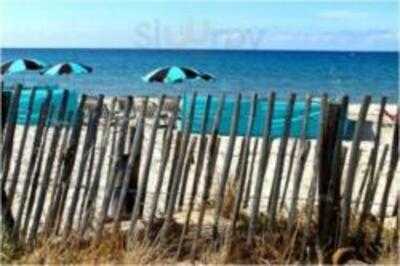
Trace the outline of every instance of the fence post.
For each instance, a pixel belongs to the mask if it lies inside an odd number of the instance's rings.
[[[323,254],[330,248],[335,241],[337,223],[340,212],[340,182],[341,176],[338,167],[340,167],[341,143],[340,128],[341,106],[338,104],[328,103],[326,111],[326,120],[322,128],[322,132],[320,142],[318,185],[319,202],[318,207],[318,243],[319,249]]]

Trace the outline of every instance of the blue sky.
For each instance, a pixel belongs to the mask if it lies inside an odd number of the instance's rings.
[[[366,1],[362,0],[344,1],[337,0],[327,1],[253,1],[151,1],[103,0],[1,0],[1,42],[3,47],[66,47],[143,48],[207,48],[230,49],[278,49],[301,50],[398,50],[399,28],[399,5],[396,0]]]

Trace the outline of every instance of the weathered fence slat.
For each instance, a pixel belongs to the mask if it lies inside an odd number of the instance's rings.
[[[379,148],[381,136],[381,132],[383,120],[387,99],[386,97],[382,97],[381,100],[380,104],[380,108],[378,116],[376,123],[377,123],[376,132],[374,140],[374,145],[372,151],[372,156],[370,164],[369,164],[371,168],[370,171],[369,175],[370,175],[368,182],[367,191],[369,191],[372,189],[372,185],[374,181],[375,172],[376,164]]]
[[[312,97],[309,95],[307,95],[303,117],[302,126],[300,134],[300,151],[303,150],[307,137],[308,128],[310,111],[311,107]],[[293,147],[292,148],[290,155],[289,164],[286,178],[282,197],[280,206],[280,210],[282,210],[286,200],[286,197],[288,186],[290,182],[291,174],[293,166],[294,157],[296,150],[297,143],[297,139],[296,139]]]
[[[11,101],[9,105],[9,110],[7,116],[6,124],[4,129],[5,133],[3,137],[2,148],[2,169],[1,190],[5,192],[5,186],[7,181],[13,147],[15,130],[17,120],[19,103],[22,87],[21,85],[17,85],[13,93]]]
[[[28,194],[25,218],[20,235],[25,236],[27,232],[34,204],[36,197],[36,192],[39,185],[39,179],[42,171],[42,167],[44,155],[48,144],[47,140],[49,131],[51,125],[54,112],[54,106],[51,105],[49,111],[41,142],[37,160],[34,171],[33,176]]]
[[[115,96],[112,100],[110,113],[108,118],[110,119],[109,124],[110,128],[112,125],[113,129],[113,130],[111,138],[110,155],[110,161],[109,159],[107,170],[108,168],[107,175],[107,187],[113,177],[114,177],[113,171],[115,168],[115,163],[117,159],[116,146],[117,142],[118,124],[118,117],[115,116],[116,112],[116,107],[117,99]]]
[[[374,145],[371,151],[371,162],[368,162],[369,167],[369,171],[368,180],[365,193],[364,200],[363,208],[362,208],[359,221],[360,221],[359,228],[360,230],[366,217],[369,212],[370,207],[369,203],[369,195],[373,195],[373,185],[375,181],[374,179],[377,156],[379,149],[380,140],[383,117],[387,100],[386,97],[381,97],[380,109],[377,122],[376,134],[374,140]],[[380,176],[375,176],[378,177]]]
[[[137,160],[139,159],[140,149],[142,145],[143,139],[144,130],[145,122],[145,113],[147,108],[148,98],[145,98],[144,106],[142,111],[139,115],[138,121],[136,127],[131,150],[129,154],[128,160],[125,171],[123,175],[122,181],[122,185],[116,208],[114,215],[114,222],[113,229],[115,233],[119,230],[122,211],[123,206],[128,192],[130,180],[135,170],[135,166],[137,166]],[[135,206],[139,204],[139,202],[135,201]]]
[[[300,152],[300,156],[296,166],[296,169],[294,175],[294,179],[292,196],[292,200],[290,205],[289,218],[289,231],[292,231],[294,225],[297,217],[297,211],[298,199],[302,180],[304,173],[305,163],[306,163],[310,148],[310,144],[309,142],[305,142],[305,143],[301,148]]]
[[[175,133],[175,141],[172,159],[171,166],[171,167],[168,178],[166,194],[166,198],[164,208],[164,213],[166,213],[168,208],[169,200],[171,196],[174,179],[175,174],[176,170],[176,166],[178,161],[182,139],[183,137],[182,131],[179,131]]]
[[[111,105],[111,109],[107,116],[104,127],[101,139],[99,155],[99,158],[96,165],[92,184],[89,190],[88,196],[83,209],[82,221],[79,229],[80,235],[84,235],[87,228],[93,212],[93,204],[95,203],[101,176],[102,176],[103,164],[107,151],[107,145],[110,137],[112,124],[115,117],[116,98],[113,98]],[[108,166],[108,170],[104,197],[102,205],[100,210],[98,227],[96,228],[95,237],[96,243],[100,240],[102,231],[104,227],[104,223],[114,187],[116,175],[112,173],[111,170],[114,166],[112,161],[116,155],[115,145],[116,141],[117,123],[115,123],[111,144],[110,157],[110,163]]]
[[[182,170],[187,149],[189,139],[192,128],[193,118],[194,116],[197,93],[193,93],[193,94],[189,113],[185,119],[185,124],[184,133],[182,137],[182,141],[180,149],[180,153],[178,159],[172,185],[170,198],[168,200],[168,205],[167,210],[165,216],[165,220],[162,227],[160,231],[160,239],[163,243],[166,239],[168,229],[174,213],[175,207],[179,186],[181,180]]]
[[[197,144],[197,137],[193,137],[190,142],[187,154],[184,165],[183,171],[182,178],[179,201],[178,202],[178,211],[182,211],[182,210],[184,203],[186,192],[187,182],[189,174],[189,171],[194,160],[193,155],[195,149]]]
[[[23,156],[25,152],[25,146],[28,133],[30,126],[31,116],[33,108],[34,101],[36,93],[36,87],[34,87],[30,95],[29,100],[26,118],[22,135],[21,141],[19,145],[20,146],[18,152],[17,158],[15,162],[15,166],[13,174],[10,183],[8,193],[8,198],[10,206],[12,206],[13,201],[15,194],[16,187],[19,179],[19,176],[21,168],[20,166],[22,161]]]
[[[256,110],[257,100],[258,99],[257,94],[254,94],[252,98],[247,127],[246,134],[244,140],[245,141],[244,148],[243,156],[245,161],[242,162],[240,171],[239,176],[240,177],[238,185],[235,192],[235,199],[233,212],[232,212],[230,228],[229,232],[230,236],[228,240],[228,245],[231,245],[236,233],[236,226],[239,215],[241,208],[242,201],[245,182],[247,163],[247,159],[249,152],[249,150],[251,135],[254,123],[254,119],[256,114]]]
[[[128,131],[130,122],[130,118],[134,105],[134,97],[129,96],[124,99],[123,114],[119,132],[117,141],[116,146],[116,157],[114,158],[115,162],[114,163],[120,162],[123,158],[125,153],[125,146],[131,143],[132,136],[128,136]],[[123,180],[121,179],[124,177],[119,175],[115,177],[116,181],[115,189],[113,191],[113,201],[118,201],[118,190],[121,188]],[[116,172],[113,174],[117,174]]]
[[[133,209],[131,216],[131,219],[129,231],[129,235],[132,236],[138,220],[142,217],[143,213],[143,209],[145,204],[145,195],[147,191],[148,182],[149,174],[155,141],[157,130],[159,126],[160,116],[164,105],[165,97],[166,96],[162,95],[159,101],[158,108],[156,114],[155,120],[153,123],[150,135],[150,139],[148,155],[144,168],[143,175],[136,194],[135,197],[135,201]]]
[[[218,236],[218,231],[220,216],[222,211],[225,194],[225,190],[229,175],[230,168],[235,145],[240,111],[241,100],[242,98],[241,94],[238,94],[235,103],[234,111],[232,115],[231,125],[230,126],[229,141],[225,156],[221,174],[220,181],[216,199],[216,206],[214,216],[214,221],[212,229],[213,238],[216,240]],[[202,195],[205,196],[209,195]]]
[[[251,156],[252,158],[250,164],[249,174],[248,177],[248,181],[246,187],[244,202],[243,207],[246,208],[248,207],[248,203],[250,198],[251,189],[255,163],[258,149],[258,144],[259,140],[258,137],[256,137],[254,138],[253,151]]]
[[[284,186],[281,202],[280,206],[280,210],[282,210],[284,206],[286,201],[286,197],[292,173],[293,166],[295,158],[296,151],[298,142],[298,139],[295,139],[293,144],[292,145],[289,157],[289,163]]]
[[[70,136],[71,126],[73,119],[73,112],[68,112],[68,113],[64,121],[63,128],[63,135],[61,138],[61,143],[59,148],[58,155],[57,159],[58,159],[57,165],[55,168],[56,170],[54,178],[53,185],[51,191],[51,201],[49,202],[53,202],[57,189],[59,189],[60,185],[60,175],[63,165],[63,160],[65,155],[66,147],[68,143],[68,137]]]
[[[197,227],[194,229],[195,237],[193,241],[191,252],[191,261],[193,262],[196,256],[198,243],[199,239],[201,235],[204,219],[206,207],[210,194],[210,190],[212,182],[212,178],[214,174],[215,170],[216,162],[218,155],[220,143],[220,138],[215,134],[215,140],[211,137],[210,143],[208,151],[209,157],[205,170],[205,178],[204,187],[201,199],[200,212],[199,214]]]
[[[305,249],[310,235],[312,219],[314,208],[315,199],[317,191],[317,175],[313,175],[311,178],[308,193],[307,191],[307,196],[305,206],[305,214],[304,229],[304,233],[301,239],[300,248],[300,254],[304,254]],[[301,256],[301,261],[304,261],[304,255]]]
[[[167,129],[163,145],[162,152],[161,162],[160,167],[158,173],[156,186],[152,203],[150,209],[150,213],[148,226],[146,235],[148,236],[153,224],[158,206],[158,202],[163,182],[165,174],[165,170],[171,153],[170,149],[173,136],[173,130],[178,114],[177,108],[175,109],[172,116],[169,120]]]
[[[363,207],[361,213],[359,217],[359,222],[357,228],[357,233],[360,234],[363,228],[363,226],[366,220],[368,215],[370,212],[374,202],[376,190],[378,186],[380,178],[381,178],[383,168],[385,164],[386,157],[389,149],[389,144],[385,144],[382,153],[378,166],[374,180],[374,182],[371,188],[368,192],[368,188],[365,192]],[[367,179],[367,177],[364,178]]]
[[[207,95],[206,100],[203,116],[200,135],[198,152],[196,158],[197,158],[193,180],[192,188],[188,205],[188,209],[186,215],[184,224],[180,238],[177,254],[178,259],[181,254],[184,240],[188,230],[195,199],[198,190],[198,186],[200,179],[203,167],[205,156],[205,152],[207,141],[205,134],[207,129],[211,99],[211,95]],[[219,104],[222,105],[224,100],[225,95],[222,95]]]
[[[96,155],[96,146],[97,138],[93,141],[95,142],[92,146],[89,151],[88,161],[89,161],[88,169],[84,178],[85,179],[83,187],[82,197],[80,201],[79,208],[77,209],[78,217],[78,228],[81,228],[82,218],[84,210],[84,207],[87,201],[87,197],[89,192],[90,186],[92,182],[93,170],[94,164],[97,156]]]
[[[51,91],[48,91],[46,98],[41,107],[39,116],[38,125],[37,125],[31,151],[28,167],[27,173],[25,178],[21,194],[21,198],[17,212],[15,223],[13,230],[13,233],[16,237],[19,233],[20,227],[27,197],[29,188],[30,188],[32,176],[33,175],[38,153],[40,148],[40,142],[41,142],[46,120],[49,111],[51,100],[51,95],[52,97]]]
[[[60,186],[57,190],[55,196],[54,201],[50,203],[50,205],[45,224],[46,229],[49,232],[53,232],[53,228],[57,234],[60,225],[63,211],[63,207],[67,196],[70,184],[72,173],[74,166],[76,158],[76,153],[78,148],[80,136],[83,120],[83,116],[84,108],[86,100],[87,95],[82,95],[81,97],[79,106],[76,111],[75,115],[72,129],[69,142],[68,147],[63,158],[63,163],[64,165],[61,173],[60,174]]]
[[[372,184],[371,192],[369,192],[369,196],[367,198],[366,202],[367,206],[366,211],[367,214],[371,212],[371,209],[374,202],[375,196],[376,198],[376,193],[380,180],[383,175],[382,173],[385,166],[386,159],[389,149],[389,144],[385,144],[382,153],[375,176],[373,186]]]
[[[245,143],[245,138],[243,137],[240,142],[239,147],[240,145],[239,155],[238,153],[238,158],[236,166],[234,173],[234,178],[233,183],[236,187],[236,185],[239,181],[240,177],[240,171],[242,163],[245,159],[244,157]],[[228,178],[229,180],[229,177]]]
[[[47,192],[49,184],[51,172],[52,171],[58,144],[61,133],[62,125],[66,111],[68,101],[69,97],[69,92],[66,90],[64,90],[60,106],[58,111],[57,120],[54,128],[53,137],[51,141],[48,155],[44,172],[42,179],[42,183],[39,190],[38,197],[35,210],[33,214],[32,224],[31,229],[27,237],[27,242],[30,243],[36,239],[36,236],[39,226],[40,219],[44,208],[45,200],[47,196]]]
[[[327,115],[328,95],[324,93],[321,98],[321,109],[319,121],[319,133],[318,137],[316,141],[315,150],[315,154],[313,160],[313,174],[311,178],[305,206],[305,231],[301,241],[301,247],[300,247],[302,254],[304,253],[305,247],[310,235],[312,218],[313,217],[315,201],[316,197],[318,184],[319,180],[319,169],[320,159],[322,155],[321,152],[321,140],[323,136],[324,131],[323,130],[327,121]],[[304,259],[303,255],[302,258]]]
[[[82,159],[79,166],[77,179],[76,180],[75,188],[72,195],[70,207],[67,214],[66,221],[64,228],[64,237],[68,237],[73,226],[75,214],[77,207],[82,183],[88,160],[84,159],[88,157],[91,150],[95,148],[95,145],[97,137],[97,133],[98,125],[102,111],[104,98],[104,95],[100,95],[97,101],[95,109],[93,110],[92,117],[88,124],[81,154]]]
[[[138,216],[134,218],[136,219],[142,218],[143,213],[143,209],[145,205],[146,195],[147,189],[150,170],[151,165],[153,156],[154,148],[157,132],[159,125],[161,112],[163,108],[165,99],[165,95],[162,95],[159,100],[158,107],[156,113],[155,119],[152,126],[150,134],[150,140],[147,155],[143,172],[140,184],[136,195],[135,204],[133,211],[134,216]]]
[[[375,242],[378,243],[381,241],[382,234],[384,221],[386,215],[386,211],[389,198],[389,194],[395,175],[396,168],[399,160],[399,119],[396,119],[395,126],[393,132],[393,137],[392,141],[389,168],[388,172],[386,176],[386,181],[384,191],[382,197],[378,218],[378,225],[376,234],[375,238]]]
[[[359,154],[359,147],[361,139],[361,135],[362,127],[364,124],[368,110],[369,105],[371,101],[371,96],[366,96],[363,101],[359,114],[358,119],[352,141],[351,146],[349,157],[349,166],[346,175],[344,192],[343,193],[343,199],[342,203],[340,233],[339,245],[343,246],[347,240],[350,221],[351,203],[352,199],[354,182],[356,170],[357,170]]]
[[[359,208],[361,201],[361,199],[364,193],[364,189],[366,194],[367,190],[366,192],[366,187],[368,179],[371,169],[371,165],[373,157],[373,150],[370,150],[368,156],[367,164],[364,170],[365,171],[363,176],[362,177],[361,183],[359,187],[358,193],[357,193],[354,205],[354,213],[357,214],[359,213]]]
[[[218,134],[221,121],[222,114],[225,103],[225,95],[222,95],[219,104],[217,112],[216,112],[212,130],[209,136],[209,142],[208,149],[205,156],[209,155],[205,165],[205,169],[203,189],[200,200],[200,210],[197,225],[195,229],[195,237],[193,241],[191,252],[191,257],[193,261],[195,257],[197,250],[197,242],[201,235],[205,211],[206,206],[209,195],[209,188],[211,184],[211,179],[214,172],[215,162],[217,156],[218,148]],[[235,105],[235,109],[238,109],[240,104],[240,95],[238,95]],[[236,110],[234,114],[238,113]]]
[[[272,121],[273,117],[275,100],[276,95],[275,92],[270,92],[268,99],[268,110],[266,116],[264,120],[262,141],[261,145],[261,149],[256,178],[256,183],[254,188],[254,192],[251,211],[250,214],[250,219],[248,232],[247,239],[247,244],[250,245],[254,234],[256,229],[260,206],[262,191],[264,180],[265,174],[269,160],[271,143],[272,143],[271,136]]]
[[[0,235],[2,242],[1,244],[3,249],[3,243],[8,243],[8,242],[14,245],[16,244],[17,240],[13,235],[12,230],[15,222],[13,216],[12,212],[11,207],[8,201],[8,198],[4,189],[0,192],[1,199],[0,206],[0,229],[1,227]]]
[[[132,112],[134,99],[132,96],[127,96],[124,105],[124,111],[122,120],[121,125],[120,133],[118,141],[117,148],[118,157],[120,158],[124,153],[127,139],[131,139],[129,138],[128,137],[128,130],[129,126],[130,116]]]
[[[290,132],[292,115],[296,98],[296,94],[291,94],[288,101],[283,132],[278,151],[275,170],[274,173],[273,182],[271,187],[271,191],[269,197],[268,207],[269,225],[270,227],[275,225],[276,219],[277,209],[283,172],[285,160],[285,156],[288,139]]]
[[[312,97],[309,95],[307,95],[305,101],[305,108],[303,116],[302,126],[300,134],[300,144],[301,146],[305,145],[305,144],[307,137],[309,125],[309,119],[311,108],[312,101]]]

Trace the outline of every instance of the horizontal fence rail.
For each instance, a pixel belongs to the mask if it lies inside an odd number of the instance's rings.
[[[368,95],[361,104],[357,119],[351,123],[347,120],[350,104],[347,95],[338,101],[329,99],[326,95],[317,99],[308,95],[303,99],[292,93],[286,101],[278,101],[274,92],[262,99],[255,94],[251,97],[203,96],[195,93],[190,97],[127,97],[81,96],[77,105],[72,110],[68,105],[71,95],[64,90],[60,101],[54,101],[52,91],[48,90],[37,114],[33,114],[36,89],[32,90],[27,106],[21,106],[21,87],[17,86],[10,97],[2,97],[2,111],[7,113],[6,119],[2,119],[2,167],[1,178],[2,204],[1,219],[6,232],[16,241],[34,247],[37,240],[61,236],[66,239],[73,237],[90,238],[100,242],[107,233],[123,233],[130,244],[147,239],[155,243],[168,244],[170,232],[176,223],[182,224],[178,237],[177,258],[189,250],[191,258],[195,260],[203,237],[209,237],[217,249],[224,243],[230,248],[245,231],[243,243],[250,246],[260,234],[282,229],[282,218],[285,222],[284,230],[292,235],[300,225],[304,228],[298,252],[303,260],[310,247],[325,255],[330,250],[349,245],[362,234],[371,217],[375,216],[374,239],[382,242],[382,229],[386,219],[398,212],[398,193],[393,187],[399,184],[398,156],[399,120],[384,128],[385,96],[378,104],[378,114],[373,122],[374,133],[367,142],[362,136],[368,125],[371,99]],[[316,231],[318,240],[312,240],[312,231]],[[33,123],[30,118],[38,114],[37,123]],[[221,132],[222,127],[226,127],[227,132]]]

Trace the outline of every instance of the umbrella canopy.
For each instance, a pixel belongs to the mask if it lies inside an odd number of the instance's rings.
[[[172,66],[173,67],[160,68],[153,71],[142,78],[146,82],[174,83],[181,82],[187,79],[197,79],[199,78],[207,81],[215,78],[212,75],[199,72],[193,69],[184,67],[180,67]]]
[[[92,72],[94,70],[90,67],[82,64],[70,62],[68,63],[61,63],[53,66],[40,74],[45,75],[50,75],[55,76],[60,75],[81,74],[87,74]]]
[[[7,74],[17,73],[27,71],[41,70],[47,66],[48,65],[40,61],[33,59],[18,59],[16,60],[12,60],[5,63],[1,65],[1,73],[2,75]]]

